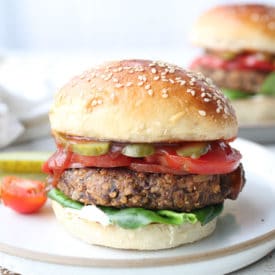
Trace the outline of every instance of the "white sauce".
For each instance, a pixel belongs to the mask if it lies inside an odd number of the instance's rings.
[[[100,209],[94,205],[88,205],[81,208],[83,209],[79,210],[78,210],[70,208],[65,208],[66,212],[73,213],[77,214],[79,218],[94,222],[97,222],[104,226],[111,224],[109,217]]]

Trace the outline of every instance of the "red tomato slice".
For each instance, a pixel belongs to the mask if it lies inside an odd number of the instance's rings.
[[[197,159],[195,159],[188,157],[183,157],[164,149],[161,150],[162,154],[160,154],[159,159],[159,163],[160,163],[174,169],[181,169],[190,173],[197,174],[223,174],[231,172],[237,168],[240,162],[241,154],[236,150],[230,147],[227,143],[223,142],[215,142],[211,144],[211,147],[207,154],[204,155]]]
[[[54,169],[56,171],[54,172],[60,171],[61,174],[67,168],[70,163],[72,154],[70,151],[65,150],[65,149],[60,147],[48,160],[49,161],[45,162],[42,168],[42,170],[46,173],[52,173]]]
[[[240,55],[235,58],[231,60],[225,60],[218,56],[210,55],[204,55],[194,60],[190,67],[190,68],[194,68],[199,65],[204,66],[209,68],[218,69],[232,70],[236,69],[245,70],[245,69],[252,70],[258,70],[263,71],[270,72],[275,70],[275,66],[273,63],[266,60],[260,59],[256,55],[250,54],[246,54],[244,55]]]
[[[5,205],[20,213],[27,214],[33,213],[39,210],[43,206],[47,199],[45,188],[45,184],[43,182],[39,181],[32,180],[19,178],[14,176],[8,176],[3,178],[1,188],[1,193],[2,199]]]
[[[132,163],[132,158],[123,155],[118,152],[114,153],[110,152],[109,153],[104,155],[98,156],[83,156],[76,154],[72,154],[71,162],[70,166],[71,168],[84,167],[101,167],[105,168],[112,167],[121,167],[128,166]]]

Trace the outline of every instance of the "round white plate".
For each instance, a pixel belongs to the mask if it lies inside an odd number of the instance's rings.
[[[112,267],[112,274],[125,274],[136,273],[138,268],[141,275],[149,271],[158,274],[195,274],[207,271],[208,274],[223,274],[243,267],[259,259],[275,248],[275,171],[274,167],[275,157],[262,147],[254,143],[239,139],[234,144],[243,154],[243,162],[246,173],[247,182],[245,188],[236,201],[226,201],[224,210],[218,221],[217,227],[213,235],[199,242],[173,249],[158,251],[124,251],[88,245],[68,235],[56,221],[48,204],[40,213],[33,215],[20,215],[1,205],[0,210],[1,223],[0,234],[0,264],[23,274],[109,274]]]

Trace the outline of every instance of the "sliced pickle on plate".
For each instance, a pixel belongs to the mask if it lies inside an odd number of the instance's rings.
[[[154,146],[149,144],[127,144],[122,150],[122,154],[126,156],[133,157],[144,157],[149,156],[153,154],[154,154],[155,150]]]
[[[0,153],[0,172],[13,173],[40,173],[42,168],[42,164],[50,157],[51,153],[49,152],[7,152],[3,153]]]
[[[84,156],[99,156],[108,153],[110,147],[110,143],[108,142],[89,142],[85,143],[70,143],[70,147],[73,152]]]
[[[205,154],[209,151],[210,147],[209,143],[205,142],[195,142],[197,143],[192,143],[188,144],[188,143],[185,145],[176,150],[176,151],[179,156],[195,158],[198,158]]]

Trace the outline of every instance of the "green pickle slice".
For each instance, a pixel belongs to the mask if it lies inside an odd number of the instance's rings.
[[[210,147],[209,143],[203,142],[199,142],[197,143],[187,144],[183,146],[176,150],[176,151],[179,156],[195,158],[198,158],[205,154],[209,151]]]
[[[126,145],[122,150],[122,154],[126,156],[133,157],[144,157],[149,156],[153,154],[154,154],[155,150],[154,146],[149,144],[128,144],[130,145]]]
[[[3,153],[0,153],[0,172],[3,173],[40,173],[42,168],[42,164],[49,158],[52,153],[48,152],[7,152]]]
[[[99,156],[108,153],[110,147],[110,143],[108,142],[94,142],[90,143],[72,143],[70,144],[72,152],[85,156]]]

